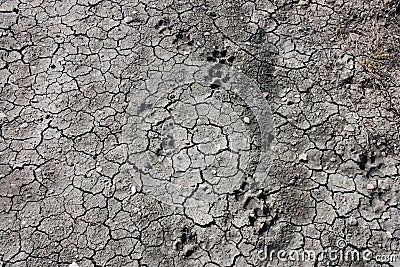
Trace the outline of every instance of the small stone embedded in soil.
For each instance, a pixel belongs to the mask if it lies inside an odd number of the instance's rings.
[[[307,161],[308,161],[308,155],[305,153],[301,153],[299,156],[299,160],[304,162]]]
[[[389,231],[386,232],[388,238],[391,239],[393,238],[393,236],[391,232]]]
[[[349,132],[353,132],[355,130],[353,126],[352,125],[348,125],[344,127],[344,130]]]
[[[128,16],[124,18],[124,22],[127,23],[129,23],[133,21],[133,18],[130,16]]]
[[[367,185],[367,190],[374,190],[376,188],[375,184],[370,183],[368,184]]]
[[[359,35],[355,33],[350,33],[350,37],[352,41],[358,41],[360,39],[360,35]]]

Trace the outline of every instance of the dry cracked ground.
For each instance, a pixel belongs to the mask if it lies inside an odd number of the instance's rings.
[[[0,0],[0,261],[2,266],[150,266],[400,266],[399,178],[400,172],[400,57],[400,4],[398,0],[274,0],[161,0],[62,0]]]

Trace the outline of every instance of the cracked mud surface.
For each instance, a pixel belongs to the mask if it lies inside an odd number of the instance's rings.
[[[288,266],[400,266],[400,225],[399,214],[400,140],[400,4],[397,0],[345,1],[318,0],[234,1],[171,0],[155,1],[101,1],[97,0],[33,1],[0,0],[0,261],[2,266]],[[272,251],[312,251],[321,256],[309,261],[265,255]],[[328,258],[323,252],[332,249],[369,255],[358,259]]]

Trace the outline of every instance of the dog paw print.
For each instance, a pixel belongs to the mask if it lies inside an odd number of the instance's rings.
[[[195,41],[191,40],[189,33],[185,31],[181,31],[176,34],[174,39],[172,40],[172,44],[178,45],[177,46],[178,51],[180,51],[189,52],[191,48],[194,44],[194,42]]]
[[[167,18],[163,18],[156,24],[154,28],[157,30],[159,30],[159,34],[162,34],[166,32],[171,32],[173,28],[174,27],[170,25],[170,20]]]
[[[155,29],[159,31],[159,34],[163,34],[166,39],[170,40],[170,44],[174,45],[178,51],[180,51],[184,53],[189,53],[195,42],[191,39],[190,35],[187,30],[178,29],[174,29],[174,26],[173,26],[168,18],[163,18],[155,25]]]
[[[235,60],[235,56],[229,56],[227,50],[228,49],[221,49],[220,51],[218,47],[215,47],[214,51],[208,56],[207,57],[207,61],[212,62],[217,62],[222,64],[231,65],[232,65]]]

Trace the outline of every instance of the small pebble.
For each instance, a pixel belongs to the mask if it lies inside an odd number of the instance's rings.
[[[23,123],[19,126],[22,128],[24,128],[28,127],[28,123]]]
[[[303,153],[299,155],[299,160],[302,161],[307,161],[308,159],[308,155],[305,153]]]
[[[132,22],[133,20],[134,19],[130,16],[128,16],[124,18],[124,22],[128,24]]]
[[[371,183],[369,184],[367,184],[367,190],[374,190],[375,189],[375,185]]]
[[[352,125],[348,125],[344,127],[344,130],[349,132],[353,132],[355,130],[353,126]]]
[[[392,236],[391,232],[388,231],[386,232],[389,239],[393,238],[393,234]]]
[[[350,37],[352,41],[358,41],[360,37],[361,36],[355,33],[350,33]]]
[[[243,120],[247,125],[248,123],[249,125],[250,121],[249,117],[244,117]]]

